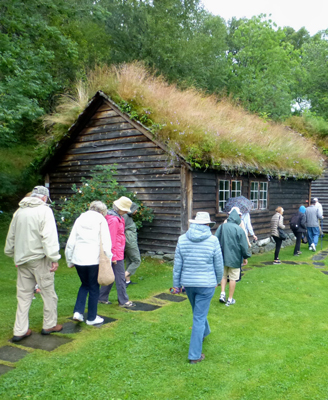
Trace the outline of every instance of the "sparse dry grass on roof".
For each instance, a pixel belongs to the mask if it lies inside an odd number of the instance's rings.
[[[55,114],[45,117],[46,124],[54,124],[59,131],[67,130],[97,91],[101,90],[115,101],[119,103],[123,101],[128,102],[141,115],[146,113],[150,119],[161,127],[155,134],[157,139],[168,145],[172,150],[180,154],[195,166],[225,168],[234,170],[259,172],[271,175],[308,176],[318,176],[321,172],[321,156],[311,141],[279,124],[271,123],[247,112],[243,109],[234,105],[227,99],[218,99],[214,96],[209,96],[194,89],[180,90],[174,85],[166,83],[164,78],[151,73],[141,63],[132,63],[114,67],[98,67],[89,73],[87,81],[77,83],[75,96],[63,96]]]

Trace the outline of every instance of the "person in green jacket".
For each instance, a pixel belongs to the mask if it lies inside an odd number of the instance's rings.
[[[246,237],[244,230],[240,227],[241,219],[236,210],[233,210],[229,216],[226,223],[220,225],[215,234],[218,238],[220,243],[224,261],[224,270],[223,277],[221,281],[221,289],[220,302],[224,303],[228,306],[235,304],[235,299],[233,299],[236,283],[240,277],[241,265],[243,258],[245,266],[247,263],[247,258],[251,257]],[[228,300],[226,303],[225,288],[229,277],[229,295]]]
[[[130,276],[134,274],[141,263],[141,259],[137,239],[137,228],[135,223],[133,219],[133,215],[137,214],[138,206],[136,203],[132,203],[130,213],[123,215],[125,222],[125,233],[126,241],[124,253],[124,257],[126,262],[126,269],[125,274],[126,282],[126,286],[137,283],[130,280]]]

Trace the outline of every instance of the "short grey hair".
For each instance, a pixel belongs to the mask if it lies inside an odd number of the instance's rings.
[[[90,210],[95,211],[101,213],[104,217],[107,213],[107,207],[103,202],[99,201],[94,201],[90,204],[89,209]]]

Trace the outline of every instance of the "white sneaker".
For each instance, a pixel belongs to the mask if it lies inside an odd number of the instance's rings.
[[[73,320],[81,322],[85,321],[84,320],[84,318],[82,314],[78,312],[75,312],[73,315]]]
[[[100,324],[104,322],[104,318],[101,317],[97,315],[95,319],[92,321],[87,320],[86,323],[88,325],[95,325]]]
[[[315,253],[316,249],[314,242],[312,245],[312,251],[314,251]]]
[[[222,303],[226,303],[226,298],[225,293],[221,293],[220,296],[219,301]]]
[[[313,245],[312,243],[309,247],[309,250],[312,251],[313,249]]]

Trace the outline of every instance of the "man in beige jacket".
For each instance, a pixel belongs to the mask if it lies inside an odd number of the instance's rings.
[[[34,288],[37,282],[44,303],[43,328],[41,333],[45,335],[62,330],[62,325],[57,325],[57,297],[54,287],[54,273],[57,269],[60,256],[57,230],[53,212],[46,203],[49,197],[49,190],[43,186],[36,186],[33,190],[30,197],[25,197],[19,204],[19,208],[15,213],[11,222],[7,236],[5,247],[5,255],[13,257],[17,268],[17,297],[18,303],[14,331],[13,342],[18,342],[32,334],[29,324],[28,315],[34,294]]]

